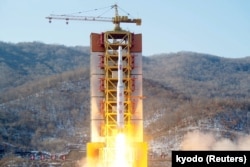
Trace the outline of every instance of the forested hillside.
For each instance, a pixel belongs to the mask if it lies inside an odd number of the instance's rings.
[[[194,53],[195,52],[179,52],[177,53],[167,54],[145,57],[143,64],[144,76],[146,78],[151,78],[160,82],[166,84],[192,96],[195,95],[211,98],[217,97],[230,98],[248,98],[250,94],[250,87],[248,83],[250,82],[250,57],[244,58],[235,59],[223,58],[211,55]]]
[[[64,151],[67,144],[84,144],[89,138],[89,70],[81,68],[70,72],[66,72],[28,83],[10,90],[4,93],[3,96],[6,99],[0,105],[0,133],[1,135],[0,140],[3,142],[7,142],[16,146],[27,149],[54,151]]]
[[[37,42],[15,44],[0,42],[0,141],[0,145],[8,145],[9,149],[20,148],[31,150],[44,150],[52,152],[60,152],[69,149],[69,145],[79,145],[84,147],[89,138],[89,87],[89,47],[68,47],[60,45],[49,45]],[[165,54],[143,57],[143,78],[144,106],[144,129],[145,139],[149,144],[150,151],[157,154],[167,150],[179,149],[180,142],[185,134],[191,129],[210,131],[221,129],[220,135],[234,140],[236,133],[248,134],[250,130],[250,61],[250,57],[235,59],[223,58],[211,55],[188,52],[180,52],[176,53]]]
[[[244,98],[249,95],[249,88],[248,84],[250,80],[249,74],[250,70],[250,58],[231,59],[218,57],[216,56],[191,52],[177,52],[179,53],[164,54],[152,56],[144,57],[143,65],[144,77],[158,81],[183,92],[190,95],[198,95],[210,97],[232,97]],[[15,87],[34,80],[82,67],[89,67],[89,47],[66,47],[62,45],[47,45],[39,42],[27,43],[21,43],[15,44],[0,42],[0,55],[1,71],[0,93],[10,87]]]
[[[28,82],[55,74],[58,74],[67,71],[72,70],[78,67],[84,67],[89,65],[89,47],[82,47],[78,46],[74,47],[66,47],[62,45],[47,45],[39,42],[35,42],[29,43],[27,42],[15,44],[9,43],[0,42],[0,71],[1,69],[0,78],[0,93],[5,90],[11,88],[21,85]]]

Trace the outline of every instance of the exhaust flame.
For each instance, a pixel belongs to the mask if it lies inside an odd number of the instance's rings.
[[[115,159],[113,167],[118,167],[116,166],[123,167],[131,167],[131,162],[129,162],[129,158],[131,155],[129,157],[129,147],[127,146],[126,137],[123,133],[119,133],[118,135],[117,133],[115,144]]]

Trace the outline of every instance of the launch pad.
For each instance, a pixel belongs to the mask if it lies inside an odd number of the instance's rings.
[[[143,140],[143,121],[142,82],[142,35],[130,33],[129,31],[108,31],[100,34],[96,33],[92,33],[90,36],[91,44],[90,73],[91,79],[90,83],[91,87],[91,142],[87,144],[87,155],[88,167],[100,166],[105,167],[121,166],[123,165],[127,167],[147,167],[147,144]],[[126,161],[124,164],[122,158]]]

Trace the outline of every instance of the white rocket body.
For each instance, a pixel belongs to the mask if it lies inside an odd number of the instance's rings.
[[[117,127],[120,131],[121,130],[124,128],[124,91],[123,74],[123,69],[122,52],[122,48],[123,47],[119,46],[118,51],[118,74],[117,91]]]

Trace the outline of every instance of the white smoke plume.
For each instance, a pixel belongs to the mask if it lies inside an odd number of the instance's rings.
[[[231,141],[230,139],[224,138],[217,138],[215,134],[213,133],[205,133],[198,131],[192,131],[194,132],[189,132],[185,135],[181,144],[181,150],[201,150],[199,151],[206,150],[250,150],[250,135],[239,136],[235,141]]]

